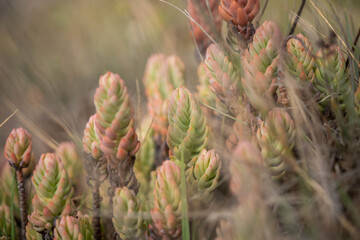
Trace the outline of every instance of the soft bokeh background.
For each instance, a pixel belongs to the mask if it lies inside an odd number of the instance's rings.
[[[108,71],[118,72],[126,82],[135,107],[142,110],[136,113],[137,119],[146,113],[145,97],[142,85],[142,77],[147,59],[151,54],[159,52],[179,55],[186,64],[188,86],[194,90],[197,82],[196,75],[197,62],[193,40],[188,28],[188,19],[180,11],[169,5],[157,0],[32,0],[1,0],[0,5],[0,122],[6,119],[15,109],[19,110],[9,121],[0,128],[0,150],[4,144],[11,128],[22,126],[28,129],[33,134],[36,158],[44,151],[51,150],[58,142],[66,140],[81,140],[83,129],[88,118],[95,111],[92,98],[98,83],[98,77]],[[340,19],[344,24],[346,16],[354,19],[348,24],[352,33],[358,28],[360,0],[338,0],[332,5],[337,13],[335,17],[329,4],[322,4],[327,1],[312,0],[336,23]],[[297,10],[301,0],[271,0],[262,20],[272,19],[278,22],[285,33],[289,31],[290,25],[289,20]],[[304,31],[314,39],[325,38],[330,30],[308,0],[297,31]],[[167,0],[181,9],[186,9],[186,0]],[[135,87],[138,80],[139,88]],[[261,0],[262,6],[266,0]]]

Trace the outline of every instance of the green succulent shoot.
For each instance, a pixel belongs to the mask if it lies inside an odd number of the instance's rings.
[[[134,238],[141,239],[145,239],[146,223],[143,217],[143,213],[141,204],[133,190],[126,187],[121,188],[117,188],[115,191],[115,195],[113,199],[113,217],[112,221],[114,225],[116,231],[122,239],[130,239]]]
[[[99,138],[101,151],[108,157],[108,162],[112,168],[118,168],[118,163],[129,159],[136,154],[140,146],[134,127],[133,109],[127,89],[124,82],[119,75],[109,72],[99,78],[99,86],[96,91],[94,98],[95,107],[97,112],[95,118],[96,133]]]
[[[81,169],[83,169],[83,162],[77,152],[76,147],[73,143],[69,142],[65,142],[60,144],[56,150],[56,153],[60,158],[68,174],[70,181],[75,185],[80,184],[81,178],[83,173]]]
[[[85,219],[85,220],[78,217],[78,218],[71,216],[64,216],[59,219],[56,220],[56,226],[54,230],[54,240],[94,240],[94,238],[91,233],[91,229],[87,228],[91,228],[91,224],[81,224],[82,221],[89,221],[89,218]]]
[[[264,159],[272,174],[275,178],[280,177],[285,173],[285,163],[283,157],[288,156],[291,152],[293,148],[295,139],[295,124],[290,115],[284,110],[277,108],[275,108],[267,114],[265,121],[261,123],[257,133],[257,139],[259,144],[261,148],[261,152]]]
[[[205,148],[207,142],[208,130],[203,112],[198,103],[188,89],[181,87],[173,91],[170,99],[168,111],[169,126],[168,130],[167,141],[169,147],[175,159],[182,161],[182,151],[184,162],[187,164]]]
[[[186,171],[187,179],[188,184],[192,190],[194,195],[203,200],[209,200],[209,196],[212,191],[218,186],[218,181],[220,176],[221,166],[222,164],[218,154],[215,153],[215,150],[209,150],[203,149],[199,156],[193,158],[193,162],[194,166],[193,166]]]
[[[55,217],[62,215],[69,215],[72,211],[72,204],[71,197],[73,193],[73,189],[67,173],[60,159],[60,157],[52,153],[47,153],[42,155],[32,177],[32,184],[35,190],[36,195],[34,197],[32,201],[34,211],[29,217],[29,221],[38,232],[40,232],[46,229],[51,229]]]
[[[275,22],[270,21],[266,21],[257,29],[253,39],[253,41],[246,50],[242,58],[242,62],[244,70],[244,74],[242,80],[243,87],[248,100],[255,109],[260,111],[263,113],[269,111],[269,104],[275,100],[276,91],[278,87],[278,68],[280,57],[281,44],[283,37],[279,28]]]
[[[164,239],[176,239],[180,237],[182,232],[181,229],[181,213],[182,206],[181,202],[180,175],[180,168],[172,161],[168,160],[163,163],[156,171],[156,179],[154,188],[153,192],[154,196],[154,205],[152,210],[151,208],[151,214],[153,222],[155,233],[160,237]]]
[[[316,72],[316,78],[314,84],[315,89],[319,95],[319,106],[323,109],[326,107],[331,107],[335,112],[338,108],[338,105],[341,109],[345,109],[348,98],[351,91],[351,86],[348,79],[348,74],[346,70],[346,64],[339,47],[335,45],[333,45],[328,48],[321,48],[317,54],[316,63],[317,67]]]
[[[311,44],[309,40],[305,36],[301,34],[297,34],[296,36],[288,40],[286,45],[287,47],[287,57],[285,58],[285,62],[288,70],[298,81],[301,85],[306,85],[310,82],[313,82],[315,78],[315,60],[313,56],[313,49]]]
[[[226,105],[230,112],[237,115],[239,106],[242,100],[242,88],[240,78],[240,72],[235,68],[234,64],[230,61],[228,56],[220,49],[214,44],[212,44],[207,48],[205,63],[207,67],[206,70],[207,77],[209,78],[210,87],[217,97],[222,103]]]

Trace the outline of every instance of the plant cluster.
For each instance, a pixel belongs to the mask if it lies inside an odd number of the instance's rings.
[[[360,222],[358,176],[359,166],[360,120],[359,53],[355,51],[356,41],[352,51],[333,40],[317,47],[302,33],[285,35],[274,21],[265,21],[258,27],[251,22],[258,16],[260,8],[259,0],[188,0],[188,11],[191,21],[191,28],[203,61],[199,62],[198,73],[199,83],[197,92],[193,93],[185,87],[185,66],[179,57],[156,54],[150,57],[147,63],[143,80],[147,99],[147,114],[135,126],[134,109],[124,81],[119,75],[109,72],[100,77],[94,98],[96,112],[89,118],[84,131],[81,157],[73,143],[62,143],[55,152],[42,155],[30,179],[34,194],[25,191],[24,172],[33,160],[31,135],[22,128],[14,129],[6,141],[4,154],[17,176],[18,193],[11,190],[11,177],[6,169],[2,175],[0,199],[0,234],[6,239],[17,235],[24,239],[201,239],[291,239],[295,238],[328,239],[358,238]],[[90,191],[85,191],[80,172],[86,170]],[[221,38],[222,20],[227,23],[226,39]],[[19,220],[20,233],[15,233],[15,219]],[[89,196],[89,200],[78,201],[80,195]],[[31,207],[27,208],[27,197],[32,198]],[[87,213],[85,205],[92,210]]]

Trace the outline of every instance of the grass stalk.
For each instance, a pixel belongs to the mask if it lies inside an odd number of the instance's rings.
[[[181,193],[182,213],[182,239],[185,240],[190,240],[189,220],[188,217],[188,206],[187,201],[186,186],[185,173],[185,169],[186,165],[184,159],[184,153],[182,149],[181,154],[181,161],[180,165],[181,175]]]

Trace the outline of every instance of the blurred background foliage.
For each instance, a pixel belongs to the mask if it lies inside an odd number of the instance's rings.
[[[12,119],[0,128],[0,146],[4,145],[7,136],[12,128],[22,126],[28,128],[34,137],[34,146],[37,159],[41,152],[48,151],[61,141],[70,140],[80,141],[86,121],[95,110],[92,101],[94,92],[98,84],[98,77],[108,71],[118,73],[125,80],[132,98],[134,107],[142,111],[135,113],[137,119],[145,115],[146,108],[142,78],[147,59],[152,53],[178,54],[185,63],[187,71],[187,86],[194,90],[197,83],[196,71],[197,67],[197,57],[187,18],[178,10],[168,4],[155,0],[31,0],[1,0],[0,5],[0,123],[16,109],[19,110]],[[359,14],[360,4],[359,0],[338,0],[329,5],[325,0],[312,0],[327,13],[332,21],[344,23],[346,18],[351,19],[349,32],[355,32],[356,24],[360,22]],[[285,34],[290,28],[290,21],[300,4],[301,0],[270,0],[262,20],[271,19],[277,21]],[[305,10],[299,23],[298,31],[303,31],[313,39],[325,39],[330,30],[308,0]],[[168,0],[168,2],[182,9],[186,8],[187,0]],[[331,6],[338,12],[337,16],[333,16]],[[265,0],[261,0],[261,5],[264,5]],[[140,87],[136,88],[138,82]]]

